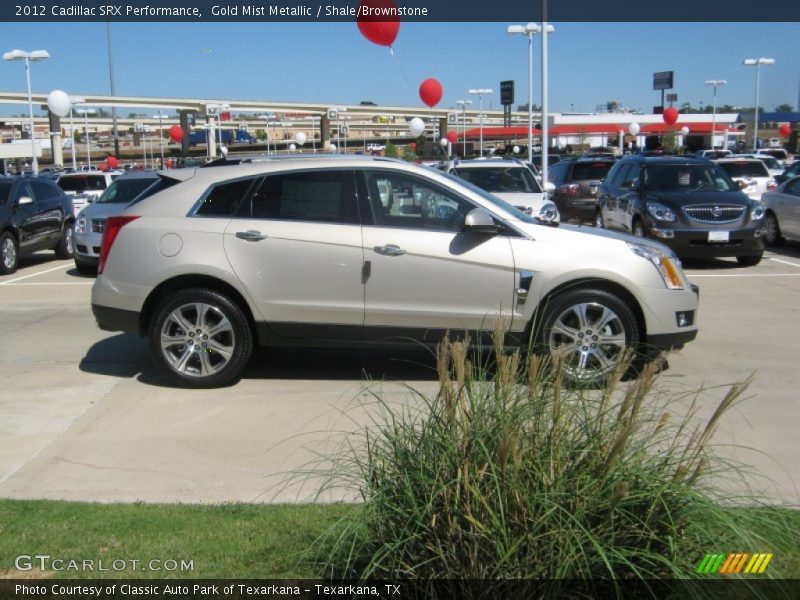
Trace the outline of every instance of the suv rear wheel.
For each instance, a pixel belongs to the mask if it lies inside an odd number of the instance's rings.
[[[764,222],[764,240],[767,245],[774,246],[779,246],[785,244],[785,239],[781,235],[780,228],[776,216],[771,212],[767,212]]]
[[[572,385],[591,384],[600,384],[607,380],[624,356],[626,348],[636,348],[640,340],[640,333],[636,317],[629,305],[617,296],[604,290],[589,288],[579,288],[561,293],[550,300],[544,314],[539,340],[540,346],[552,354],[562,353],[564,361],[564,371],[568,383]]]
[[[594,226],[597,228],[603,228],[605,227],[604,223],[604,219],[601,211],[598,209],[595,214]]]
[[[213,290],[198,288],[192,288],[178,291],[164,298],[157,306],[149,327],[149,341],[156,365],[160,372],[172,382],[183,387],[198,388],[216,387],[233,383],[239,376],[251,354],[253,342],[251,329],[247,318],[241,308],[224,295]]]
[[[762,254],[754,256],[740,256],[736,257],[739,265],[745,267],[751,266],[755,266],[759,264],[762,258]]]
[[[55,249],[55,254],[58,259],[69,259],[73,257],[73,224],[70,222],[65,223],[61,238]]]

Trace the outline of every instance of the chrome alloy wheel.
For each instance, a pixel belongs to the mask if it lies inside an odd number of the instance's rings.
[[[72,226],[68,226],[65,231],[65,247],[68,254],[71,255],[73,254],[73,235],[74,231]]]
[[[1,249],[3,264],[7,270],[13,269],[16,262],[16,247],[14,241],[11,237],[6,237],[3,243],[2,249]]]
[[[164,321],[160,334],[160,343],[161,351],[173,369],[183,375],[200,378],[212,375],[223,369],[229,362],[233,354],[236,341],[232,324],[222,311],[217,307],[206,303],[189,303],[180,306],[172,311]]]
[[[622,356],[626,345],[626,335],[622,320],[616,313],[607,307],[597,303],[581,303],[569,307],[559,314],[555,320],[549,334],[548,342],[550,352],[563,356],[566,375],[577,381],[591,381],[602,377],[614,370]]]

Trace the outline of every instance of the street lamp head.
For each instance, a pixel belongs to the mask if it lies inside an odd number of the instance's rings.
[[[529,23],[524,27],[525,33],[530,34],[541,33],[541,26],[536,23]],[[551,30],[552,26],[548,26],[548,30]]]
[[[507,27],[507,33],[512,35],[517,34],[526,34],[525,27],[521,25],[512,25]]]
[[[759,58],[758,60],[758,64],[769,65],[775,64],[775,59],[771,58]]]
[[[3,53],[3,60],[19,60],[23,59],[27,57],[27,53],[23,51],[18,49],[13,50],[8,52]]]
[[[706,80],[704,85],[717,86],[723,86],[727,84],[727,80]]]
[[[84,104],[86,101],[84,97],[72,96],[70,96],[70,101],[73,106],[81,104]]]
[[[49,54],[46,50],[34,50],[29,55],[29,61],[39,61],[51,58]]]

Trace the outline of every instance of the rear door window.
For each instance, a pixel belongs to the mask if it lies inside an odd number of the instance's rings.
[[[722,163],[718,165],[725,170],[731,177],[770,177],[765,164],[757,159],[753,161],[730,162]]]
[[[11,182],[0,182],[0,204],[6,204],[9,196],[11,192],[12,186]]]
[[[195,215],[206,217],[228,217],[233,216],[246,200],[252,186],[259,178],[251,177],[217,184],[213,186],[208,190],[195,211]]]
[[[576,163],[573,172],[572,178],[575,180],[601,180],[605,178],[609,171],[613,163],[597,162],[595,163]]]

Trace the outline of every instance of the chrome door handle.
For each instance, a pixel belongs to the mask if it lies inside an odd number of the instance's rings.
[[[267,235],[255,230],[249,230],[247,231],[242,231],[236,232],[235,236],[237,238],[249,241],[260,241],[265,239],[268,237]]]
[[[406,254],[406,250],[405,250],[394,244],[388,244],[384,246],[375,246],[374,250],[376,253],[388,256],[400,256]]]

